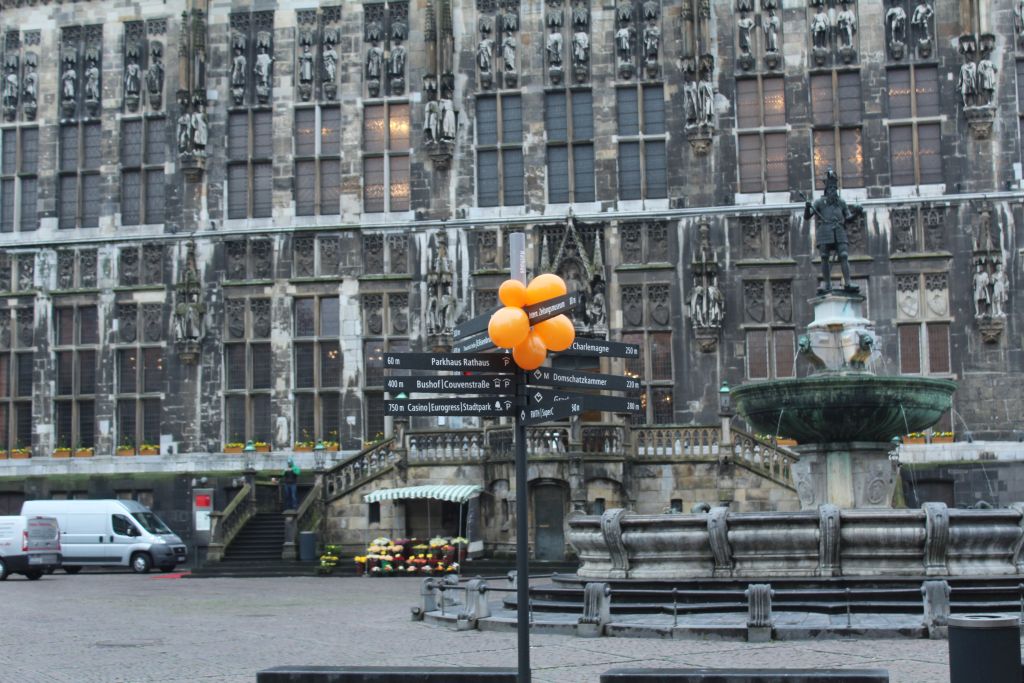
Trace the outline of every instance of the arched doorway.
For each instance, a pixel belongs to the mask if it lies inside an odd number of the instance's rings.
[[[541,481],[532,485],[534,533],[534,558],[543,561],[559,561],[565,559],[564,521],[566,504],[566,490],[564,486],[550,481]]]

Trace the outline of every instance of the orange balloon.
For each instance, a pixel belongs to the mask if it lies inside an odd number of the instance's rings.
[[[543,343],[535,333],[531,332],[523,342],[513,348],[512,354],[514,360],[519,367],[524,370],[533,370],[542,365],[546,357],[547,352]]]
[[[510,279],[502,283],[498,291],[498,297],[505,306],[516,307],[520,308],[526,304],[526,285],[519,281]]]
[[[492,315],[488,325],[488,334],[497,347],[511,349],[524,341],[531,330],[526,312],[521,308],[507,306],[498,310]]]
[[[533,333],[539,337],[549,351],[559,352],[568,349],[573,343],[575,336],[575,329],[570,319],[563,314],[541,322],[534,326]]]
[[[567,288],[563,279],[556,275],[549,273],[536,276],[528,285],[526,291],[526,304],[530,305],[567,294]]]

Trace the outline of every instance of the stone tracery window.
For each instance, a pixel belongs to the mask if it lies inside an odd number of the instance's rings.
[[[272,363],[273,359],[270,341],[270,299],[247,298],[228,298],[225,302],[224,368],[225,442],[243,443],[249,440],[270,442],[272,434],[271,395],[273,370]]]
[[[887,70],[888,84],[887,93],[891,183],[895,186],[943,183],[938,70],[936,66],[911,65],[906,67],[895,67]]]
[[[553,203],[586,202],[594,201],[595,195],[592,95],[591,90],[549,91],[545,96],[545,119],[547,139],[548,202]]]
[[[408,102],[385,102],[364,105],[363,114],[363,210],[368,213],[391,211],[408,211],[411,205],[410,164],[410,108]]]
[[[33,368],[34,346],[31,332],[34,325],[33,308],[0,308],[0,450],[9,451],[14,448],[31,447],[33,427],[32,409],[33,405]],[[27,335],[22,333],[23,326],[27,326]]]
[[[296,212],[298,216],[319,215],[336,215],[340,213],[341,157],[341,109],[337,106],[297,107],[294,112],[295,140],[295,168],[294,185]]]
[[[0,134],[0,195],[0,232],[33,231],[38,227],[37,203],[38,179],[39,131],[35,126],[5,127]]]
[[[315,440],[339,441],[340,409],[340,396],[342,361],[340,345],[340,305],[338,296],[310,296],[295,298],[293,328],[295,373],[294,371],[295,427],[296,440],[306,441]]]
[[[54,304],[53,319],[55,327],[54,347],[56,374],[54,408],[56,432],[56,445],[71,448],[89,448],[95,445],[96,422],[97,374],[96,365],[99,340],[97,306]]]
[[[163,117],[121,119],[121,221],[122,225],[157,224],[164,222],[166,213],[165,194],[166,175],[164,165],[166,156],[165,121]]]
[[[623,285],[620,289],[623,315],[622,342],[636,344],[641,348],[639,357],[625,359],[625,375],[638,380],[642,386],[640,397],[644,412],[630,416],[632,424],[671,424],[675,422],[674,405],[674,388],[675,378],[673,369],[670,297],[669,286],[664,284]]]
[[[616,90],[617,101],[618,153],[618,199],[627,200],[663,198],[667,197],[667,169],[664,88],[660,85],[638,85],[621,87]]]
[[[164,387],[164,361],[162,306],[158,304],[144,304],[141,310],[134,302],[118,305],[117,385],[117,446],[125,445],[139,448],[141,444],[160,445],[162,398]],[[137,323],[141,313],[142,324]]]
[[[813,169],[816,189],[824,189],[824,174],[830,166],[839,174],[841,187],[864,187],[863,165],[864,161],[861,128],[861,83],[859,71],[832,71],[824,74],[812,74],[810,82],[811,108],[813,129]]]
[[[524,205],[524,188],[522,99],[520,95],[504,94],[505,95],[479,96],[476,102],[477,169],[477,193],[478,205],[482,207]]]
[[[363,432],[365,441],[374,440],[384,434],[384,370],[383,357],[385,352],[404,352],[412,350],[409,336],[409,295],[404,292],[366,293],[361,295],[363,319],[363,390],[364,412]]]
[[[100,207],[102,196],[100,185],[101,181],[99,172],[102,161],[101,151],[102,131],[99,121],[85,121],[76,123],[66,123],[60,126],[59,132],[60,138],[58,226],[63,229],[98,227]]]
[[[739,171],[739,193],[779,192],[789,190],[785,86],[783,77],[759,77],[736,80],[736,106],[737,152]]]

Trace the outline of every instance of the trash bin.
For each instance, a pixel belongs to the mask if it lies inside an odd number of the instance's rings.
[[[968,614],[948,617],[950,683],[974,683],[980,681],[987,683],[1021,683],[1020,619],[1016,616],[984,614]]]
[[[313,562],[316,558],[317,538],[315,532],[309,531],[304,531],[299,533],[299,560],[302,562]]]

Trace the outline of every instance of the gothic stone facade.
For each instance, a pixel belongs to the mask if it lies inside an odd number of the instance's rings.
[[[445,348],[452,324],[490,309],[508,269],[508,233],[526,232],[531,272],[557,271],[587,299],[576,321],[580,333],[640,343],[641,361],[602,360],[600,370],[635,374],[644,384],[645,424],[714,424],[719,385],[807,372],[794,363],[796,336],[811,318],[806,301],[817,288],[813,222],[803,219],[803,196],[819,192],[825,168],[836,167],[844,197],[865,211],[849,228],[851,264],[883,343],[880,371],[952,377],[960,384],[946,429],[999,438],[1013,435],[1024,398],[1020,307],[1024,18],[1011,0],[852,0],[619,0],[503,0],[341,3],[144,1],[74,2],[3,0],[0,23],[3,44],[0,310],[0,438],[11,456],[20,448],[41,459],[66,446],[109,456],[119,446],[156,445],[164,455],[210,453],[251,438],[279,451],[324,438],[351,452],[393,429],[383,415],[382,352]],[[467,419],[447,421],[445,428],[480,428]],[[438,428],[437,420],[416,419],[410,429]]]

